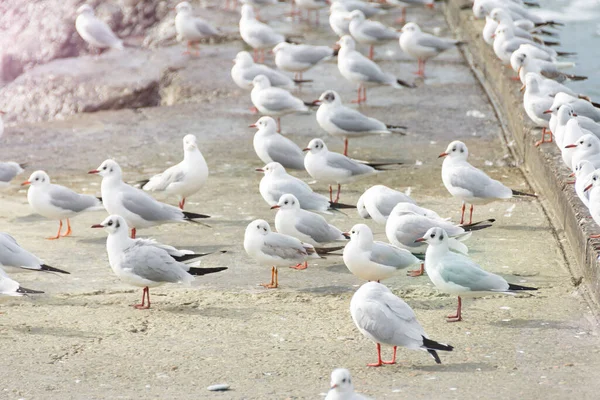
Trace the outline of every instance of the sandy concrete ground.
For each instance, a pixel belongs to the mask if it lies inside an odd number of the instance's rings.
[[[229,253],[204,258],[204,266],[229,266],[226,272],[201,278],[189,289],[172,285],[152,290],[153,309],[142,311],[131,308],[142,292],[120,283],[110,270],[104,246],[106,233],[88,228],[106,216],[101,212],[87,214],[73,220],[74,237],[49,242],[43,238],[54,234],[58,224],[31,214],[24,191],[16,186],[1,194],[0,230],[12,233],[20,243],[52,265],[73,272],[67,276],[7,270],[25,286],[47,291],[43,296],[1,300],[0,339],[3,363],[0,398],[14,399],[73,398],[181,398],[248,399],[320,398],[328,389],[330,371],[337,366],[351,369],[357,390],[376,398],[450,399],[595,398],[600,384],[586,379],[600,368],[596,313],[586,302],[585,285],[573,286],[569,248],[563,249],[539,201],[513,201],[476,208],[475,218],[497,218],[495,227],[476,233],[468,243],[474,260],[511,281],[540,287],[535,296],[494,296],[466,301],[463,323],[447,324],[443,318],[456,307],[456,299],[437,293],[426,277],[410,278],[401,273],[384,283],[412,306],[430,337],[455,346],[454,352],[441,354],[443,365],[436,365],[425,352],[400,351],[398,365],[375,369],[364,366],[375,359],[375,346],[356,331],[349,314],[349,303],[353,292],[362,282],[349,273],[339,257],[329,257],[302,271],[281,269],[279,290],[268,291],[256,285],[269,279],[269,269],[258,265],[243,252],[242,238],[246,223],[258,217],[273,222],[273,215],[258,193],[259,176],[253,169],[262,165],[251,149],[253,131],[246,126],[258,119],[247,111],[250,97],[231,84],[228,72],[240,42],[204,48],[202,58],[192,59],[177,77],[182,92],[189,94],[189,102],[166,107],[83,115],[64,121],[8,128],[1,157],[30,162],[28,170],[47,169],[54,181],[88,193],[99,193],[99,178],[85,174],[110,156],[120,161],[128,181],[155,173],[179,160],[182,136],[195,132],[212,173],[205,190],[189,200],[189,210],[212,214],[211,228],[188,225],[169,225],[139,232],[162,242],[199,251],[226,249]],[[414,90],[373,89],[365,113],[388,122],[409,125],[409,135],[356,140],[349,143],[352,156],[370,159],[404,159],[405,167],[343,188],[342,201],[352,204],[368,186],[379,183],[409,191],[418,202],[456,220],[460,204],[449,197],[441,182],[438,155],[456,137],[470,145],[472,162],[512,187],[527,190],[527,183],[499,138],[499,128],[488,102],[457,51],[451,51],[428,65],[429,77]],[[349,101],[355,93],[339,76],[334,63],[325,64],[306,75],[317,80],[298,95],[313,100],[325,89],[333,88]],[[331,149],[341,150],[342,142],[325,136],[312,116],[284,117],[283,130],[301,146],[316,136],[325,137]],[[407,78],[416,67],[393,43],[378,50],[383,68]],[[410,15],[428,29],[439,27],[447,34],[442,16],[422,10]],[[343,230],[363,221],[352,211],[329,219]],[[233,389],[225,393],[207,392],[207,385],[226,382]],[[384,229],[369,221],[378,239],[385,240]],[[162,50],[168,56],[182,51],[179,47]],[[325,193],[327,186],[316,183],[315,189]],[[235,23],[235,16],[224,13],[224,17]],[[481,117],[466,116],[476,109]],[[333,36],[319,41],[332,44]],[[328,32],[323,25],[316,34]]]

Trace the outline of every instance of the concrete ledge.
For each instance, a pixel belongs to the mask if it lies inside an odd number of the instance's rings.
[[[495,55],[492,48],[486,44],[480,35],[485,21],[475,20],[471,8],[461,10],[461,7],[468,5],[471,1],[459,0],[448,0],[445,9],[446,17],[450,26],[459,38],[467,42],[463,49],[464,55],[490,98],[504,131],[506,141],[513,152],[516,159],[521,162],[527,176],[540,196],[557,232],[564,234],[577,259],[572,264],[579,268],[596,304],[600,301],[600,274],[597,254],[588,235],[599,232],[595,223],[590,219],[588,210],[579,200],[572,185],[567,183],[570,171],[563,163],[558,148],[553,144],[545,144],[539,147],[534,146],[535,141],[541,137],[541,130],[534,127],[525,113],[522,102],[521,84],[509,78],[516,75],[511,69],[502,65]],[[580,275],[576,271],[572,271],[574,276]],[[577,278],[573,284],[578,285]]]

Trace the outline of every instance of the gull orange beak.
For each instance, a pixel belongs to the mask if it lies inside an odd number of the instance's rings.
[[[442,158],[449,155],[447,154],[449,153],[444,152],[442,153],[438,156],[438,158]]]
[[[338,386],[339,385],[335,384],[331,386],[331,389],[334,389],[338,387]]]
[[[87,173],[90,174],[96,174],[100,172],[101,171],[94,169],[96,170],[91,170]]]
[[[552,110],[546,110],[542,113],[544,114],[548,114],[552,113]]]
[[[301,150],[304,152],[309,151],[312,149],[308,148],[305,148]]]
[[[579,114],[573,113],[572,116],[577,117],[578,115]]]
[[[31,182],[27,180],[28,181],[24,181],[22,184],[21,182],[21,186],[23,186],[30,185],[31,183]]]
[[[0,110],[0,115],[2,115],[6,114],[6,112],[2,110]]]
[[[251,128],[256,128],[256,124],[252,124],[247,127]]]
[[[495,33],[491,35],[492,40],[493,39],[497,36],[496,35]]]
[[[520,89],[521,93],[522,92],[526,89],[526,85],[524,83]]]
[[[95,224],[90,227],[92,228],[103,228],[105,227],[101,224]]]
[[[314,100],[311,104],[315,106],[321,105],[323,103],[319,100]]]
[[[427,241],[426,240],[425,238],[418,238],[420,239],[416,239],[415,242],[415,243]]]
[[[592,184],[589,184],[589,185],[585,187],[584,192],[590,190],[588,189],[592,188]]]
[[[426,4],[425,6],[430,9],[434,9],[434,3],[428,3],[430,4]]]
[[[574,171],[573,173],[569,174],[569,177],[574,177],[575,175]]]
[[[258,172],[264,172],[264,169],[260,168],[256,168],[255,171]]]
[[[278,205],[273,205],[271,208],[271,210],[275,209],[279,209],[281,207]]]
[[[566,148],[576,148],[577,146],[577,144],[570,144],[566,146],[564,147]]]

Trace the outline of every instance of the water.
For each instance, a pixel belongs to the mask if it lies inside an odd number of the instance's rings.
[[[553,20],[565,23],[565,26],[559,29],[561,45],[560,49],[564,51],[576,52],[577,56],[571,59],[578,65],[566,71],[578,75],[588,76],[588,80],[577,82],[568,82],[567,85],[577,91],[592,96],[596,100],[600,100],[600,0],[539,0],[541,9],[534,9],[536,13],[549,20]]]

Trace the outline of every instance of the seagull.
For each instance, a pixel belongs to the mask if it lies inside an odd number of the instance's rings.
[[[545,45],[558,45],[559,43],[554,42],[550,42],[544,41],[537,37],[528,30],[522,28],[522,23],[515,23],[509,12],[503,8],[495,8],[490,12],[488,17],[495,21],[498,25],[503,24],[511,26],[516,36]],[[534,29],[535,25],[531,24]]]
[[[589,203],[588,207],[590,212],[590,214],[596,224],[600,226],[600,171],[595,170],[589,177],[588,180],[590,182],[584,189],[585,193],[589,191]],[[594,235],[590,235],[590,237],[595,239],[600,238],[600,235],[596,234]]]
[[[382,5],[372,2],[367,2],[359,0],[334,0],[334,3],[339,3],[343,5],[350,12],[355,10],[359,10],[368,18],[378,15],[384,14],[387,12],[379,7]]]
[[[321,215],[305,210],[301,209],[300,203],[294,195],[290,194],[284,194],[276,205],[270,208],[278,210],[275,219],[275,225],[277,232],[291,236],[297,239],[314,246],[319,254],[323,254],[321,248],[327,244],[336,241],[345,241],[348,237],[342,233],[339,229],[334,226],[329,224]],[[305,261],[304,266],[298,265],[294,269],[307,269],[307,264]],[[336,248],[322,249],[330,252],[341,249],[337,247]]]
[[[574,66],[574,63],[561,63],[534,58],[529,56],[525,53],[519,53],[517,49],[517,54],[514,59],[515,63],[518,67],[517,72],[519,75],[521,81],[524,82],[525,78],[528,73],[536,73],[542,75],[543,77],[551,79],[561,83],[567,80],[578,81],[587,79],[587,77],[564,73],[559,70],[561,68],[566,68]],[[511,54],[511,65],[513,60]]]
[[[437,289],[445,293],[458,295],[458,305],[456,314],[447,316],[449,322],[457,322],[462,320],[461,310],[462,306],[461,296],[469,295],[479,295],[491,292],[511,295],[519,291],[533,291],[539,289],[509,283],[501,276],[485,271],[468,257],[449,250],[448,235],[442,228],[435,227],[428,230],[424,236],[416,241],[428,242],[425,260],[425,269],[431,281]]]
[[[84,4],[78,8],[75,26],[78,33],[86,42],[92,46],[101,50],[108,48],[123,50],[124,46],[122,40],[118,38],[107,24],[96,17],[93,9],[90,5]]]
[[[350,309],[352,318],[359,331],[366,337],[376,343],[378,359],[377,363],[367,364],[369,366],[378,367],[384,364],[395,364],[397,345],[413,350],[423,350],[428,352],[438,365],[442,363],[436,351],[453,351],[453,346],[430,340],[417,320],[414,312],[408,304],[394,294],[385,286],[376,282],[369,282],[362,285],[353,296],[351,300]],[[381,344],[393,346],[393,357],[391,361],[381,361]]]
[[[22,183],[22,186],[30,185],[27,195],[28,201],[33,211],[48,219],[59,220],[59,228],[56,236],[47,238],[50,240],[58,239],[62,236],[70,236],[72,232],[69,219],[74,217],[79,214],[88,211],[97,211],[103,209],[101,200],[93,196],[89,195],[79,194],[65,187],[51,183],[50,178],[46,172],[40,170],[32,173],[28,180]],[[61,236],[62,225],[62,219],[67,219],[67,231]]]
[[[522,20],[520,19],[530,20],[536,26],[548,25],[552,26],[557,25],[563,25],[562,23],[547,20],[528,10],[522,4],[510,1],[500,0],[474,0],[472,9],[475,17],[479,19],[483,18],[491,12],[495,8],[503,8],[508,10],[513,20]]]
[[[365,191],[360,197],[357,203],[357,210],[360,216],[365,219],[372,218],[377,224],[386,224],[388,217],[395,206],[399,203],[408,203],[416,205],[415,201],[407,195],[383,185],[374,185]],[[440,218],[438,214],[431,210],[423,209],[423,215],[434,216]]]
[[[403,24],[406,22],[407,8],[410,6],[423,6],[428,8],[432,11],[435,7],[434,4],[434,0],[386,0],[386,3],[395,6],[399,6],[402,8],[400,17],[396,19],[396,22]]]
[[[275,161],[267,164],[262,168],[256,169],[257,172],[263,172],[265,176],[261,179],[259,188],[262,196],[269,206],[277,205],[282,195],[287,194],[293,194],[299,201],[302,209],[320,212],[326,212],[331,209],[344,208],[354,208],[351,206],[331,202],[324,196],[314,192],[307,183],[301,180],[288,174],[283,166]]]
[[[574,173],[575,175],[575,189],[578,196],[584,205],[589,208],[589,192],[584,189],[592,182],[592,174],[595,170],[594,165],[590,162],[586,160],[582,160],[576,164]]]
[[[279,43],[285,41],[285,38],[282,34],[278,33],[269,26],[257,20],[254,13],[252,6],[244,4],[241,9],[241,17],[239,25],[240,34],[245,43],[254,49],[254,60],[258,62],[258,52],[262,53],[261,54],[260,62],[264,62],[264,53],[265,49],[270,49]]]
[[[510,58],[513,52],[517,50],[522,44],[529,44],[542,50],[549,54],[549,56],[556,57],[557,55],[556,51],[527,39],[521,38],[515,36],[513,27],[505,24],[500,24],[494,34],[494,39],[493,48],[496,55],[503,63],[507,65],[510,64]]]
[[[571,163],[570,167],[572,171],[575,171],[575,165],[581,161],[584,160],[588,161],[594,165],[594,168],[600,168],[600,139],[593,134],[587,133],[580,137],[577,142],[565,145],[565,149],[574,149],[571,158]]]
[[[271,273],[271,282],[266,284],[261,284],[261,286],[270,289],[278,287],[278,271],[277,267],[284,267],[303,263],[309,259],[320,258],[313,246],[303,242],[291,236],[273,232],[267,222],[259,219],[251,222],[247,227],[245,231],[244,242],[244,248],[247,254],[261,264],[272,266]]]
[[[333,2],[330,7],[330,11],[329,22],[331,28],[334,32],[340,38],[345,35],[350,35],[349,26],[350,21],[349,19],[350,13],[346,7],[342,2]]]
[[[187,51],[183,54],[190,54],[190,49],[192,48],[196,49],[199,56],[199,51],[194,46],[203,39],[220,35],[219,31],[202,18],[195,17],[192,12],[192,7],[186,0],[177,4],[176,8],[175,27],[177,32],[178,40],[187,40]]]
[[[99,174],[102,178],[101,190],[104,206],[109,214],[116,214],[124,218],[131,230],[131,237],[135,238],[137,229],[150,227],[166,223],[183,222],[198,222],[194,219],[210,217],[205,215],[186,212],[176,207],[162,203],[156,200],[142,190],[133,187],[123,182],[121,168],[115,160],[107,159],[97,169],[87,172],[91,174]]]
[[[492,179],[482,171],[474,167],[467,162],[468,154],[468,150],[466,145],[460,141],[453,141],[448,146],[445,152],[440,154],[438,158],[445,157],[442,167],[442,178],[444,185],[451,195],[462,200],[461,219],[460,224],[464,224],[465,203],[471,204],[470,213],[469,224],[472,224],[473,204],[487,204],[494,201],[502,199],[510,199],[514,195],[536,197],[535,195],[513,190],[507,187],[500,182]]]
[[[337,368],[331,374],[330,388],[324,400],[369,400],[369,398],[355,392],[350,372],[346,369]]]
[[[245,90],[251,90],[253,86],[253,79],[258,75],[263,75],[267,77],[273,87],[279,87],[287,90],[291,90],[295,88],[295,81],[286,75],[267,66],[262,64],[255,63],[251,55],[245,51],[240,51],[234,60],[234,65],[231,70],[231,74],[232,78],[238,87]]]
[[[553,131],[549,129],[550,115],[544,112],[553,104],[553,98],[541,92],[539,82],[535,75],[529,73],[525,81],[526,82],[525,87],[526,87],[523,99],[523,103],[526,113],[532,122],[537,126],[542,128],[542,136],[541,140],[536,142],[535,147],[547,142],[552,142],[553,138]],[[546,134],[549,133],[550,139],[546,142]]]
[[[347,18],[350,18],[349,30],[350,34],[358,43],[370,45],[369,55],[369,59],[373,60],[374,54],[374,46],[384,44],[387,42],[397,40],[400,36],[398,31],[379,22],[367,20],[363,12],[359,10],[353,10]]]
[[[294,73],[297,80],[302,80],[303,76],[302,74],[316,65],[332,58],[336,54],[335,50],[327,46],[316,46],[304,44],[293,44],[285,42],[281,42],[272,49],[275,56],[275,63],[280,70]]]
[[[20,286],[20,284],[12,279],[0,268],[0,295],[7,296],[22,296],[30,294],[41,294],[45,292],[39,291],[25,288]]]
[[[554,98],[557,94],[562,92],[567,94],[575,98],[579,97],[574,91],[562,84],[552,79],[548,79],[537,73],[533,72],[528,72],[525,76],[523,83],[522,91],[527,88],[527,84],[528,78],[531,85],[534,81],[537,86],[540,94],[545,97],[550,97]],[[521,50],[518,50],[513,53],[513,55],[521,53]],[[515,69],[513,64],[513,69],[518,73],[518,65],[516,69]],[[511,65],[512,63],[512,57],[511,59]]]
[[[179,163],[169,168],[163,172],[152,177],[142,185],[143,190],[150,191],[163,191],[168,194],[177,196],[179,200],[179,208],[183,211],[186,198],[198,192],[207,180],[209,173],[208,167],[202,154],[198,148],[196,136],[192,134],[188,134],[183,139],[184,160]]]
[[[284,89],[272,87],[268,78],[263,75],[257,75],[253,81],[253,88],[251,92],[251,99],[253,104],[261,114],[272,116],[277,118],[277,131],[281,132],[280,121],[280,117],[284,115],[295,113],[305,113],[309,111],[308,107],[304,102]]]
[[[370,228],[364,224],[357,224],[352,227],[350,232],[345,234],[350,235],[350,241],[345,247],[343,251],[343,260],[348,269],[355,275],[361,279],[378,282],[391,277],[399,270],[405,269],[415,265],[420,265],[421,261],[407,250],[399,248],[393,245],[384,242],[374,241],[373,234]]]
[[[319,23],[319,13],[320,9],[327,7],[329,3],[329,0],[295,0],[296,6],[300,9],[305,9],[307,12],[307,18],[310,22],[310,11],[315,11],[315,22],[318,27]]]
[[[273,162],[277,162],[287,169],[304,170],[304,155],[301,149],[292,141],[277,132],[277,124],[275,120],[267,115],[259,119],[256,123],[249,126],[250,127],[259,128],[255,134],[253,142],[254,149],[258,157],[266,164]]]
[[[413,58],[417,58],[419,67],[418,68],[417,75],[424,77],[425,73],[425,63],[431,58],[436,57],[441,53],[447,50],[463,43],[457,40],[445,38],[440,38],[430,34],[422,32],[419,26],[415,23],[409,22],[402,28],[399,43],[402,50]]]
[[[330,200],[336,204],[339,200],[341,189],[341,184],[349,183],[361,178],[365,178],[381,172],[381,165],[392,165],[395,163],[371,163],[361,162],[351,159],[344,155],[339,153],[329,151],[323,140],[317,138],[310,141],[307,147],[302,150],[307,153],[304,159],[304,165],[306,170],[312,178],[318,181],[323,181],[329,184]],[[333,200],[332,183],[338,184],[336,199]]]
[[[415,86],[402,80],[398,79],[393,75],[388,73],[384,73],[378,65],[374,62],[355,50],[355,41],[350,36],[346,35],[341,38],[337,43],[341,46],[338,56],[338,69],[343,77],[352,83],[358,84],[356,103],[360,104],[367,101],[366,92],[367,87],[380,86],[390,86],[398,89],[404,87],[414,88]]]
[[[128,237],[129,228],[125,219],[118,215],[110,215],[102,223],[93,225],[92,228],[103,228],[108,234],[106,245],[110,265],[114,273],[123,281],[131,285],[143,288],[142,303],[133,306],[138,309],[149,309],[151,305],[149,292],[149,288],[160,286],[166,283],[181,283],[189,287],[196,276],[219,272],[227,269],[227,267],[203,268],[196,268],[175,260],[168,250],[172,246],[165,246],[150,240],[136,239]]]
[[[554,101],[549,109],[544,112],[549,113],[557,113],[561,105],[566,104],[570,104],[575,112],[579,116],[584,116],[590,118],[596,122],[600,122],[600,109],[595,107],[591,102],[569,95],[565,93],[557,93],[554,97]]]
[[[10,183],[10,181],[23,172],[27,165],[26,163],[19,164],[15,162],[9,161],[11,162],[0,162],[0,189],[4,189],[8,187]]]
[[[570,104],[564,104],[560,106],[556,115],[556,122],[554,134],[556,144],[561,150],[565,144],[563,140],[565,133],[566,125],[570,119],[577,119],[579,125],[584,133],[592,133],[600,138],[600,124],[587,117],[577,115]]]
[[[14,238],[10,235],[8,233],[0,232],[0,266],[20,268],[30,270],[53,272],[69,274],[69,272],[44,264],[42,260],[20,246]]]
[[[344,140],[344,155],[348,154],[348,139],[374,135],[385,135],[393,133],[403,134],[398,129],[406,129],[406,127],[393,125],[388,125],[376,119],[368,117],[356,110],[344,106],[338,93],[332,90],[327,90],[321,94],[318,100],[312,103],[319,106],[316,116],[319,126],[329,134],[336,137],[342,137]]]
[[[575,152],[575,148],[573,146],[569,147],[565,146],[572,144],[576,142],[582,137],[586,134],[581,128],[577,119],[571,118],[567,123],[564,129],[563,146],[560,148],[563,161],[568,168],[572,168],[573,162],[573,157]]]

